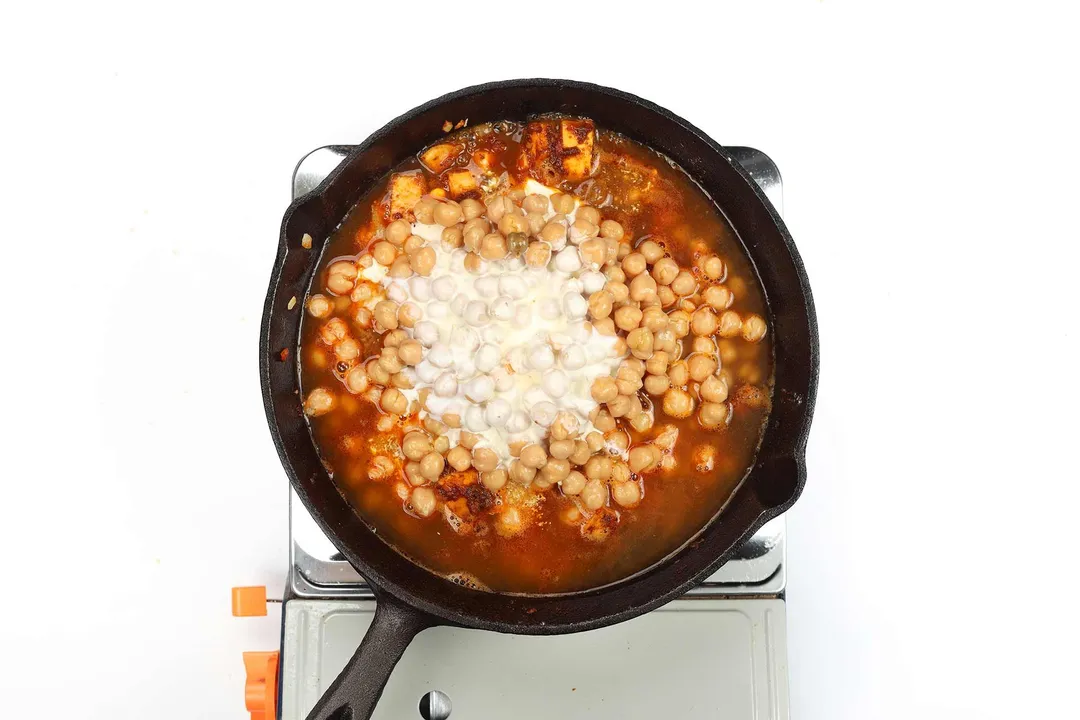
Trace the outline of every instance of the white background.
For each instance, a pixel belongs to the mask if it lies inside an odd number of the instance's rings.
[[[0,265],[7,302],[3,315],[0,539],[7,556],[0,588],[0,715],[13,718],[75,714],[96,718],[243,718],[241,650],[275,648],[278,617],[242,621],[229,617],[229,586],[262,583],[279,594],[286,569],[286,490],[260,401],[256,349],[261,307],[294,163],[322,143],[357,143],[394,116],[439,94],[478,82],[514,77],[571,77],[615,86],[665,105],[725,143],[757,146],[774,157],[784,174],[786,215],[811,277],[821,327],[822,371],[805,494],[789,516],[790,564],[788,607],[792,712],[794,718],[1054,718],[1075,713],[1077,619],[1074,595],[1077,540],[1077,281],[1077,24],[1064,3],[784,2],[692,6],[670,1],[639,8],[564,2],[535,5],[382,3],[344,6],[201,3],[11,3],[0,24]]]

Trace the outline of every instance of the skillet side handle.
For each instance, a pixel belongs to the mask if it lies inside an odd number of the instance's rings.
[[[438,623],[433,618],[381,592],[378,597],[373,621],[356,652],[307,716],[307,720],[367,720],[371,717],[394,668],[413,639],[419,632]]]

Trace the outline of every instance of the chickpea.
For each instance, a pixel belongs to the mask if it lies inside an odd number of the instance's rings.
[[[613,239],[619,242],[624,236],[624,229],[621,224],[613,220],[603,220],[600,224],[600,237]]]
[[[405,242],[401,250],[407,255],[409,255],[423,247],[426,243],[425,239],[416,235],[411,235]]]
[[[519,459],[514,461],[511,465],[508,473],[509,479],[519,484],[527,486],[532,483],[535,478],[537,473],[537,469],[526,465]]]
[[[482,240],[491,230],[490,224],[482,218],[478,218],[465,224],[463,231],[463,244],[466,249],[471,252],[478,252]]]
[[[639,327],[643,314],[637,307],[631,306],[623,306],[614,311],[614,319],[616,326],[625,331],[629,332]]]
[[[397,315],[398,307],[396,303],[386,300],[378,303],[374,309],[373,314],[374,320],[383,328],[390,330],[398,328],[398,319]]]
[[[423,350],[421,344],[414,340],[407,340],[400,345],[397,350],[398,356],[401,362],[406,365],[413,366],[419,364],[423,357]]]
[[[459,438],[460,445],[471,451],[477,444],[480,440],[480,436],[467,431],[462,431]]]
[[[494,470],[498,464],[498,457],[494,451],[488,448],[474,448],[472,451],[472,464],[475,469],[481,472],[486,472]]]
[[[386,333],[383,338],[383,346],[396,348],[409,338],[408,333],[401,329],[396,329]]]
[[[703,401],[710,403],[723,403],[728,399],[729,389],[727,383],[722,379],[716,376],[712,376],[705,379],[702,383],[699,389],[699,393]]]
[[[576,218],[584,220],[594,225],[599,225],[601,221],[600,213],[596,208],[589,206],[584,206],[579,208],[576,214]]]
[[[413,252],[409,257],[409,262],[413,271],[422,276],[429,276],[434,268],[436,260],[436,256],[434,250],[429,247],[423,247]]]
[[[706,277],[712,280],[718,280],[722,278],[724,274],[724,264],[720,258],[715,255],[710,255],[701,262],[700,266]]]
[[[626,416],[630,410],[630,398],[625,395],[618,395],[607,404],[608,411],[613,418],[618,418]]]
[[[445,466],[445,459],[438,453],[433,451],[423,456],[420,462],[420,471],[423,476],[431,482],[438,480]]]
[[[621,481],[619,482],[613,482],[611,486],[611,494],[616,503],[622,507],[631,508],[639,504],[642,498],[642,494],[641,489],[638,483],[634,481]]]
[[[656,396],[663,394],[671,387],[671,381],[667,374],[655,374],[646,376],[644,383],[644,387],[647,393]]]
[[[508,235],[515,232],[526,233],[530,232],[529,222],[526,217],[517,214],[507,213],[499,220],[498,225],[499,232],[503,235]]]
[[[437,204],[433,211],[433,218],[436,223],[445,227],[449,227],[465,221],[464,214],[460,206],[455,202],[446,202]]]
[[[616,424],[615,420],[609,412],[601,410],[593,421],[594,426],[601,432],[605,433],[616,428]]]
[[[644,473],[656,468],[661,458],[661,452],[655,445],[649,444],[644,445],[638,445],[630,450],[628,458],[629,468],[636,473]]]
[[[446,456],[446,460],[455,470],[460,472],[469,468],[472,463],[472,457],[469,450],[459,445],[450,449]]]
[[[542,446],[535,444],[531,444],[522,449],[519,459],[521,463],[528,467],[536,469],[542,468],[548,461],[547,456]]]
[[[669,327],[673,330],[676,337],[681,338],[687,336],[690,331],[690,314],[682,310],[676,310],[668,314],[669,322]]]
[[[667,315],[661,308],[653,306],[645,309],[642,314],[641,325],[654,332],[658,332],[667,328],[670,322]]]
[[[571,242],[577,243],[585,239],[597,238],[599,231],[598,226],[578,216],[570,227],[570,236]]]
[[[741,330],[743,339],[749,342],[758,342],[766,335],[766,322],[762,317],[756,314],[750,314],[743,322]]]
[[[546,267],[551,258],[551,246],[545,242],[531,242],[525,252],[525,263],[532,267]]]
[[[463,245],[463,231],[461,226],[453,226],[444,229],[441,235],[441,242],[443,247],[449,249],[455,249]]]
[[[624,376],[628,378],[632,376],[639,379],[644,376],[646,369],[646,362],[640,359],[634,358],[626,358],[620,366],[620,372],[616,374],[624,378],[623,371],[628,373]]]
[[[693,294],[697,288],[697,283],[693,275],[686,271],[680,271],[676,277],[671,281],[670,286],[675,295],[685,297]]]
[[[647,269],[647,264],[643,254],[636,252],[632,252],[623,259],[621,265],[627,277],[635,277],[643,272]]]
[[[616,385],[620,394],[628,396],[633,395],[642,388],[642,379],[637,377],[630,379],[620,377],[616,379]]]
[[[627,335],[626,344],[634,356],[641,359],[649,359],[653,353],[654,338],[652,333],[646,328],[636,328]]]
[[[599,451],[604,447],[605,443],[603,436],[600,432],[593,431],[588,434],[585,440],[590,452],[594,453]]]
[[[432,197],[423,197],[413,206],[413,214],[418,222],[431,225],[434,221],[434,213],[435,207],[440,203]]]
[[[618,389],[614,379],[610,377],[600,377],[593,381],[591,388],[591,397],[598,403],[608,403],[615,399],[618,395]]]
[[[415,514],[423,518],[431,516],[435,511],[437,504],[435,492],[430,487],[416,487],[411,491],[410,498],[410,504]]]
[[[489,233],[481,239],[479,254],[483,259],[493,261],[502,259],[506,257],[508,250],[507,242],[501,233]]]
[[[697,382],[703,382],[717,371],[718,365],[716,358],[712,354],[694,353],[687,360],[687,367],[690,378]]]
[[[678,360],[670,364],[668,371],[668,375],[673,386],[677,387],[685,385],[689,382],[689,373],[686,361]]]
[[[709,306],[704,306],[694,311],[691,320],[691,329],[694,334],[703,337],[712,336],[717,330],[718,324],[716,315]]]
[[[691,345],[691,350],[695,353],[703,353],[713,355],[717,354],[717,348],[711,337],[695,337]]]
[[[339,296],[346,295],[354,288],[354,281],[348,277],[341,273],[332,273],[328,275],[326,283],[326,289],[334,294]]]
[[[558,214],[567,215],[573,212],[575,204],[573,197],[569,195],[560,193],[556,193],[551,196],[550,200],[552,207]]]
[[[501,468],[497,468],[493,470],[480,473],[480,479],[485,488],[493,492],[501,490],[506,484],[508,477],[507,471]]]
[[[357,359],[360,353],[360,347],[358,342],[352,338],[346,338],[336,345],[334,349],[335,354],[338,360],[344,362],[350,362]]]
[[[328,316],[332,310],[332,306],[329,300],[326,296],[319,294],[315,294],[310,297],[307,303],[307,309],[310,315],[316,318],[324,318]]]
[[[378,361],[380,366],[388,373],[392,375],[401,371],[404,366],[399,358],[396,347],[383,347]]]
[[[664,394],[662,406],[665,413],[670,416],[676,418],[684,418],[688,417],[693,413],[695,402],[692,396],[687,392],[678,388],[671,388]]]
[[[426,485],[429,481],[422,474],[420,470],[420,463],[411,461],[404,464],[404,470],[406,478],[411,485],[416,486]]]
[[[377,263],[386,266],[391,265],[398,255],[398,251],[391,243],[384,241],[376,242],[372,249],[372,255]]]
[[[718,428],[727,424],[730,413],[729,406],[725,403],[705,402],[701,404],[698,415],[699,422],[704,427],[710,429]]]
[[[578,440],[574,442],[574,450],[568,458],[572,464],[580,466],[586,464],[592,453],[589,444],[583,440]]]
[[[387,388],[382,393],[380,399],[380,408],[389,414],[398,415],[404,415],[408,409],[408,402],[404,395],[396,388]]]
[[[557,222],[548,222],[537,235],[538,238],[553,245],[558,245],[565,242],[567,234],[567,229],[565,225]]]
[[[475,219],[481,216],[484,211],[484,206],[477,200],[472,198],[468,198],[460,201],[460,206],[464,220],[467,222]]]
[[[406,434],[402,440],[401,448],[403,453],[409,460],[418,461],[432,451],[432,446],[430,438],[422,432],[417,431],[413,431]]]
[[[325,414],[331,411],[336,405],[336,399],[334,395],[324,388],[315,388],[309,394],[304,404],[304,410],[305,414],[311,417],[317,417]]]
[[[550,458],[540,471],[541,477],[546,481],[552,484],[558,483],[567,477],[571,470],[571,465],[568,459],[564,459]]]
[[[612,294],[613,299],[616,304],[620,304],[626,302],[629,297],[629,289],[624,283],[617,281],[612,281],[607,283],[606,290]]]
[[[652,276],[660,286],[669,286],[679,274],[680,270],[679,266],[672,258],[664,257],[655,262],[651,272]]]
[[[365,365],[365,370],[367,374],[373,382],[379,385],[388,385],[390,382],[391,374],[383,368],[379,361],[379,358],[374,358]]]
[[[629,289],[629,296],[631,300],[638,301],[644,301],[649,299],[655,297],[657,286],[655,281],[649,274],[643,273],[636,277],[630,282]]]
[[[358,365],[349,369],[345,375],[344,381],[347,388],[352,394],[362,394],[368,390],[370,386],[370,379],[365,370],[363,365]]]
[[[404,256],[399,256],[392,264],[387,274],[393,278],[405,278],[410,277],[413,273],[408,257]]]
[[[592,238],[580,243],[579,250],[583,265],[601,266],[606,260],[606,251],[603,241],[596,238]]]
[[[665,374],[671,361],[671,357],[669,353],[664,351],[656,352],[646,363],[645,367],[648,373],[656,375]]]
[[[608,488],[605,482],[594,478],[587,481],[580,493],[580,497],[583,505],[590,511],[595,511],[606,505],[608,500]]]
[[[665,254],[664,250],[657,242],[650,240],[646,240],[639,245],[637,249],[645,258],[648,263],[654,264],[660,260]]]
[[[591,294],[588,300],[590,316],[595,319],[602,319],[607,317],[611,314],[613,305],[614,298],[610,292],[606,290],[601,290]]]
[[[710,306],[716,310],[724,310],[728,308],[733,300],[733,296],[727,288],[721,285],[713,285],[706,288],[702,294],[703,300]]]
[[[660,285],[657,290],[657,299],[662,307],[669,307],[675,303],[677,297],[668,285]]]
[[[606,336],[614,336],[616,333],[614,322],[610,317],[598,319],[591,323],[598,334]]]
[[[627,277],[621,266],[615,265],[610,265],[605,267],[603,272],[609,282],[626,283]]]
[[[610,458],[603,455],[593,455],[585,465],[585,474],[588,478],[607,482],[611,475],[612,471],[612,462]]]
[[[404,241],[412,234],[411,226],[407,221],[399,219],[394,221],[387,225],[384,231],[385,240],[394,245],[399,247],[403,245]]]
[[[641,412],[628,416],[627,419],[632,428],[639,433],[643,433],[651,429],[653,422],[653,418],[650,412]]]
[[[564,495],[572,496],[580,494],[584,488],[587,482],[586,477],[580,472],[575,470],[568,473],[567,477],[560,482],[561,489]]]
[[[727,310],[720,316],[718,333],[721,337],[730,338],[740,335],[742,331],[742,320],[739,314],[735,311]]]
[[[487,269],[487,263],[483,260],[479,254],[469,252],[464,259],[464,266],[466,271],[471,274],[481,274]]]
[[[554,440],[549,443],[549,452],[552,458],[563,460],[568,459],[574,450],[574,441],[565,439]]]
[[[460,428],[461,422],[460,416],[456,413],[447,413],[442,415],[442,422],[451,428]]]
[[[532,194],[525,197],[522,203],[523,209],[528,213],[546,213],[549,207],[549,199],[543,195],[537,194]]]

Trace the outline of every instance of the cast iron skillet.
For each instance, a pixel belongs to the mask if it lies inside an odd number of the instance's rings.
[[[416,633],[433,625],[450,625],[521,634],[558,634],[588,630],[627,620],[671,601],[712,574],[764,523],[793,505],[805,482],[805,447],[815,398],[818,364],[816,321],[808,281],[800,257],[782,220],[757,186],[724,149],[686,121],[645,100],[617,90],[573,81],[535,79],[506,81],[467,88],[433,100],[398,117],[355,148],[316,190],[296,200],[284,214],[277,255],[264,309],[260,341],[260,367],[263,398],[272,436],[294,489],[321,528],[370,584],[378,602],[373,623],[353,658],[310,713],[309,720],[370,717],[393,668]],[[554,596],[514,596],[482,592],[456,585],[417,566],[387,545],[360,519],[338,491],[319,460],[302,413],[297,366],[301,303],[289,311],[289,299],[305,297],[323,243],[359,198],[394,167],[443,135],[443,121],[468,118],[470,125],[500,119],[521,119],[550,111],[591,117],[600,128],[616,130],[671,157],[705,189],[726,215],[752,259],[767,295],[775,354],[775,386],[772,411],[755,464],[724,511],[677,553],[634,577],[594,591]],[[300,246],[305,232],[320,244],[309,251]]]

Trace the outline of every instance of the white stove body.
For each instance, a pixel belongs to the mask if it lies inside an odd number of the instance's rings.
[[[684,597],[636,619],[607,628],[571,635],[529,637],[443,627],[428,629],[417,636],[394,671],[374,715],[375,720],[466,718],[470,720],[566,720],[610,718],[781,720],[788,718],[784,521],[782,517],[769,522],[722,569]],[[283,613],[280,720],[302,720],[355,651],[374,616],[375,601],[364,582],[319,529],[296,496],[290,491],[291,566]],[[344,157],[341,147],[323,147],[302,158],[293,175],[294,198],[315,188]],[[782,213],[782,191],[779,172],[767,155],[750,148],[729,149]],[[449,714],[441,703],[432,703],[426,717],[420,710],[422,697],[436,690],[449,699]]]

